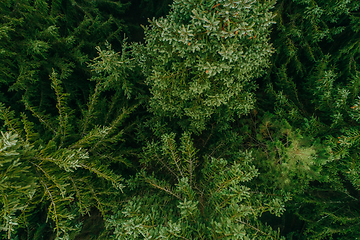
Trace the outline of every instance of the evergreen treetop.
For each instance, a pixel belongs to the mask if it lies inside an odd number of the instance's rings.
[[[204,130],[209,119],[214,115],[222,116],[223,121],[230,121],[234,115],[242,115],[247,113],[253,108],[255,100],[253,95],[256,85],[253,79],[262,75],[264,69],[269,63],[269,57],[273,51],[269,40],[270,26],[274,23],[272,20],[274,16],[269,10],[273,7],[273,2],[239,1],[209,1],[189,0],[187,1],[174,1],[169,14],[164,18],[150,21],[150,26],[145,28],[145,42],[144,46],[134,45],[134,52],[146,78],[146,84],[150,87],[151,95],[149,110],[156,115],[170,117],[185,118],[183,128],[198,131]]]

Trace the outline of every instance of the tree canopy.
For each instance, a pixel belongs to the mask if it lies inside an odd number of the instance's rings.
[[[358,68],[360,48],[360,2],[344,0],[179,0],[167,1],[138,0],[128,1],[104,0],[88,1],[76,0],[2,0],[0,6],[0,239],[38,239],[272,239],[360,239],[360,176],[360,124],[360,73]]]

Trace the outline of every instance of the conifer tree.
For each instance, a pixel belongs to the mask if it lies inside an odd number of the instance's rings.
[[[23,96],[36,102],[41,110],[50,109],[54,100],[51,88],[51,84],[48,77],[54,68],[58,73],[58,77],[63,83],[63,87],[75,98],[85,103],[92,87],[87,80],[91,75],[85,63],[96,56],[95,47],[102,45],[107,41],[120,47],[123,36],[124,23],[112,16],[123,12],[126,6],[117,1],[106,0],[102,1],[81,1],[69,0],[53,1],[39,0],[35,1],[23,0],[17,1],[5,0],[0,2],[0,29],[0,101],[9,105],[21,100]],[[23,111],[19,104],[14,104],[12,109]]]
[[[129,102],[125,101],[130,92],[120,84],[116,88],[114,82],[121,83],[127,77],[125,72],[131,69],[130,63],[123,59],[108,46],[107,50],[98,49],[99,55],[89,66],[95,73],[92,79],[96,84],[94,90],[85,106],[80,105],[80,109],[72,109],[69,105],[69,94],[65,92],[62,83],[55,70],[50,76],[51,84],[56,100],[57,117],[40,111],[38,106],[34,106],[30,99],[23,98],[23,102],[27,111],[21,113],[21,119],[14,110],[0,102],[0,117],[6,132],[1,132],[0,145],[1,198],[0,209],[1,214],[0,229],[5,239],[12,239],[25,237],[33,239],[40,235],[50,238],[51,232],[47,234],[46,229],[50,229],[54,231],[56,239],[68,239],[73,238],[74,234],[81,230],[80,216],[90,213],[92,208],[96,207],[101,213],[103,217],[112,209],[114,202],[119,201],[124,185],[122,177],[112,169],[110,165],[129,167],[133,164],[123,156],[127,149],[122,146],[124,131],[121,127],[125,119],[136,106],[129,106]],[[39,225],[48,226],[39,231]],[[76,112],[82,113],[80,120]],[[122,49],[127,49],[125,43]],[[116,94],[110,94],[110,89]]]
[[[258,219],[263,212],[269,211],[278,216],[282,215],[285,198],[277,197],[254,191],[246,184],[258,175],[257,171],[252,164],[251,153],[238,151],[226,159],[218,158],[205,154],[201,160],[198,156],[198,151],[193,145],[190,133],[186,132],[180,137],[180,144],[177,143],[175,134],[164,134],[159,142],[149,142],[144,149],[144,154],[141,162],[145,167],[134,179],[129,181],[129,187],[135,189],[141,189],[136,196],[123,204],[115,214],[107,222],[107,227],[114,230],[113,238],[118,239],[214,239],[220,238],[225,239],[280,239],[278,232],[263,224]]]
[[[249,112],[255,101],[251,92],[256,88],[256,84],[250,80],[260,76],[267,64],[272,48],[268,42],[269,30],[273,16],[269,11],[273,3],[268,2],[230,1],[207,2],[203,1],[174,1],[169,15],[164,18],[150,21],[150,27],[145,27],[145,44],[132,44],[133,53],[146,78],[146,83],[150,89],[150,98],[149,109],[155,116],[149,116],[148,121],[139,133],[139,139],[146,142],[140,162],[143,170],[127,183],[135,196],[120,204],[116,213],[107,220],[107,228],[114,231],[112,237],[116,239],[214,239],[218,238],[231,239],[279,239],[280,235],[258,219],[265,211],[280,216],[284,210],[284,202],[290,199],[284,194],[276,196],[249,186],[257,176],[257,170],[252,165],[252,157],[250,152],[240,151],[241,137],[232,135],[232,129],[226,129],[229,121]],[[180,126],[189,131],[174,133],[171,123],[171,119],[180,120]],[[209,119],[214,118],[219,121],[214,132],[207,129]],[[195,143],[203,137],[208,137],[204,144]],[[192,139],[191,132],[197,132],[196,140]],[[144,129],[150,130],[149,136],[144,133]]]
[[[293,197],[294,201],[288,203],[287,208],[305,222],[303,229],[295,229],[290,235],[306,239],[353,239],[358,237],[359,229],[357,222],[360,210],[356,204],[359,202],[357,146],[358,126],[357,122],[358,86],[358,62],[359,20],[358,11],[360,4],[356,1],[305,1],[299,0],[287,1],[278,1],[275,10],[277,14],[272,42],[277,50],[272,59],[272,66],[261,84],[262,88],[259,92],[259,111],[272,111],[276,120],[270,121],[273,126],[279,121],[285,121],[294,129],[307,139],[307,145],[317,146],[314,161],[317,166],[310,167],[302,177],[297,170],[297,177],[294,181],[293,191],[298,191]],[[296,189],[296,184],[306,179],[311,179],[308,186],[301,185]],[[306,160],[299,163],[305,164]]]
[[[224,0],[174,0],[168,16],[150,20],[145,29],[144,43],[133,43],[130,47],[122,41],[126,26],[121,19],[127,4],[111,0],[92,1],[74,0],[49,1],[3,0],[0,4],[0,201],[0,234],[3,239],[42,239],[47,238],[74,239],[82,227],[81,217],[97,207],[108,228],[97,239],[281,239],[354,239],[359,237],[360,164],[358,160],[360,128],[359,63],[359,2],[344,0],[282,0],[278,1]],[[301,221],[302,227],[282,224],[279,232],[270,220],[274,214],[285,222]],[[158,1],[138,1],[149,6]],[[117,54],[109,44],[122,51]],[[136,127],[137,132],[128,132]],[[149,8],[140,12],[153,11]]]
[[[181,127],[195,131],[201,131],[205,129],[207,123],[212,116],[217,116],[219,120],[225,122],[231,120],[233,116],[246,114],[253,108],[255,100],[253,94],[256,85],[253,79],[261,76],[269,62],[269,57],[273,50],[269,41],[269,28],[273,23],[272,19],[274,15],[269,11],[274,3],[265,1],[229,0],[213,1],[191,0],[173,2],[169,15],[164,18],[150,20],[150,26],[145,28],[145,45],[134,44],[133,51],[142,69],[151,92],[149,110],[158,116],[182,119]]]

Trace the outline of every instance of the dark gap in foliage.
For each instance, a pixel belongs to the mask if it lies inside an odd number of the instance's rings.
[[[157,1],[141,0],[130,0],[125,3],[130,3],[130,7],[124,14],[119,16],[120,18],[124,19],[127,24],[126,32],[129,38],[129,42],[144,42],[144,32],[141,25],[149,25],[148,19],[152,20],[154,18],[158,18],[166,15],[169,11],[172,0],[161,0]]]

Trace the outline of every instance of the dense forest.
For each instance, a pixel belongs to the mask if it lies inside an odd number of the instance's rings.
[[[189,239],[360,239],[360,51],[360,1],[351,0],[56,0],[0,0],[0,239],[32,240],[75,239]]]

